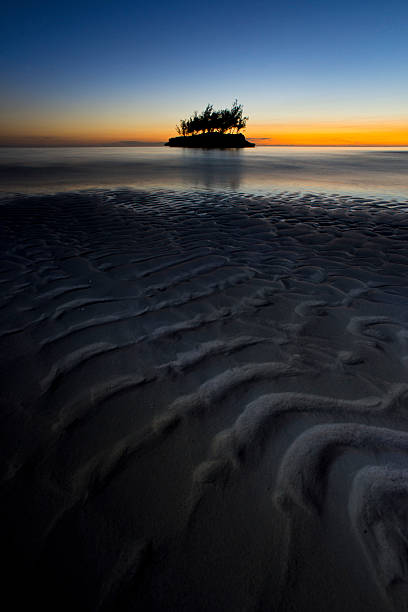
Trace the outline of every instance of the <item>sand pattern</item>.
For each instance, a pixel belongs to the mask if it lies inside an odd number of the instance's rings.
[[[408,203],[332,195],[289,193],[262,195],[201,192],[146,192],[124,189],[49,195],[3,197],[0,203],[0,274],[1,422],[1,534],[7,567],[5,582],[19,606],[40,603],[44,609],[100,611],[161,610],[408,611],[408,286]]]

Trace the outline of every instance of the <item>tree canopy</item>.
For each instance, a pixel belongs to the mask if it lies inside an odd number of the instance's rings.
[[[241,130],[245,129],[248,118],[243,116],[243,106],[239,104],[236,99],[230,109],[226,109],[214,110],[212,105],[208,104],[206,108],[199,115],[196,110],[193,116],[187,119],[182,119],[176,127],[177,132],[181,136],[192,135],[202,133],[217,133],[221,134],[237,132]]]

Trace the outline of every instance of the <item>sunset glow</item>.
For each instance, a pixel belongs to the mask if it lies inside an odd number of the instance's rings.
[[[175,134],[175,124],[183,117],[209,103],[218,108],[227,107],[237,97],[249,119],[246,135],[259,144],[408,146],[408,82],[406,78],[408,5],[400,0],[391,0],[386,4],[373,0],[368,10],[366,4],[347,0],[343,3],[257,2],[250,9],[242,1],[232,7],[211,0],[200,9],[200,20],[185,0],[141,6],[127,0],[114,5],[106,0],[82,2],[79,10],[76,2],[53,4],[47,1],[35,6],[26,0],[19,3],[8,2],[3,18],[2,97],[0,104],[0,145],[127,144],[162,143]]]
[[[54,120],[38,120],[33,127],[28,121],[2,127],[0,138],[1,145],[33,146],[42,145],[116,145],[159,144],[165,142],[169,136],[175,135],[174,125],[164,121],[155,124],[153,119],[143,125],[134,123],[119,122],[109,125],[106,121],[95,118],[82,120],[78,118],[67,124],[55,118]],[[408,146],[408,120],[401,119],[395,120],[384,119],[375,121],[316,121],[261,123],[250,122],[246,131],[247,138],[251,139],[259,145],[339,146]]]
[[[380,121],[359,122],[345,121],[298,123],[280,123],[255,126],[251,125],[248,136],[260,145],[339,146],[408,146],[408,120]]]

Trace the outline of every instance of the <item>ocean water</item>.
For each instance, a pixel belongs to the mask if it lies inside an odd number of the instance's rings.
[[[364,197],[401,201],[408,200],[408,148],[304,147],[258,147],[254,149],[228,150],[206,150],[152,147],[78,147],[56,148],[0,148],[0,191],[4,193],[47,193],[98,188],[115,189],[121,187],[151,190],[207,190],[248,193],[298,192],[302,193],[347,194]]]

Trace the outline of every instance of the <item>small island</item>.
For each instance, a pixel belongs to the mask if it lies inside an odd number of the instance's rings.
[[[193,116],[187,119],[182,119],[176,127],[179,136],[168,139],[170,140],[164,146],[179,147],[210,148],[234,148],[255,147],[255,144],[247,141],[245,136],[239,131],[245,129],[248,118],[243,116],[243,107],[235,100],[231,109],[226,109],[214,110],[212,105],[208,104],[204,111],[199,114],[196,111]]]

